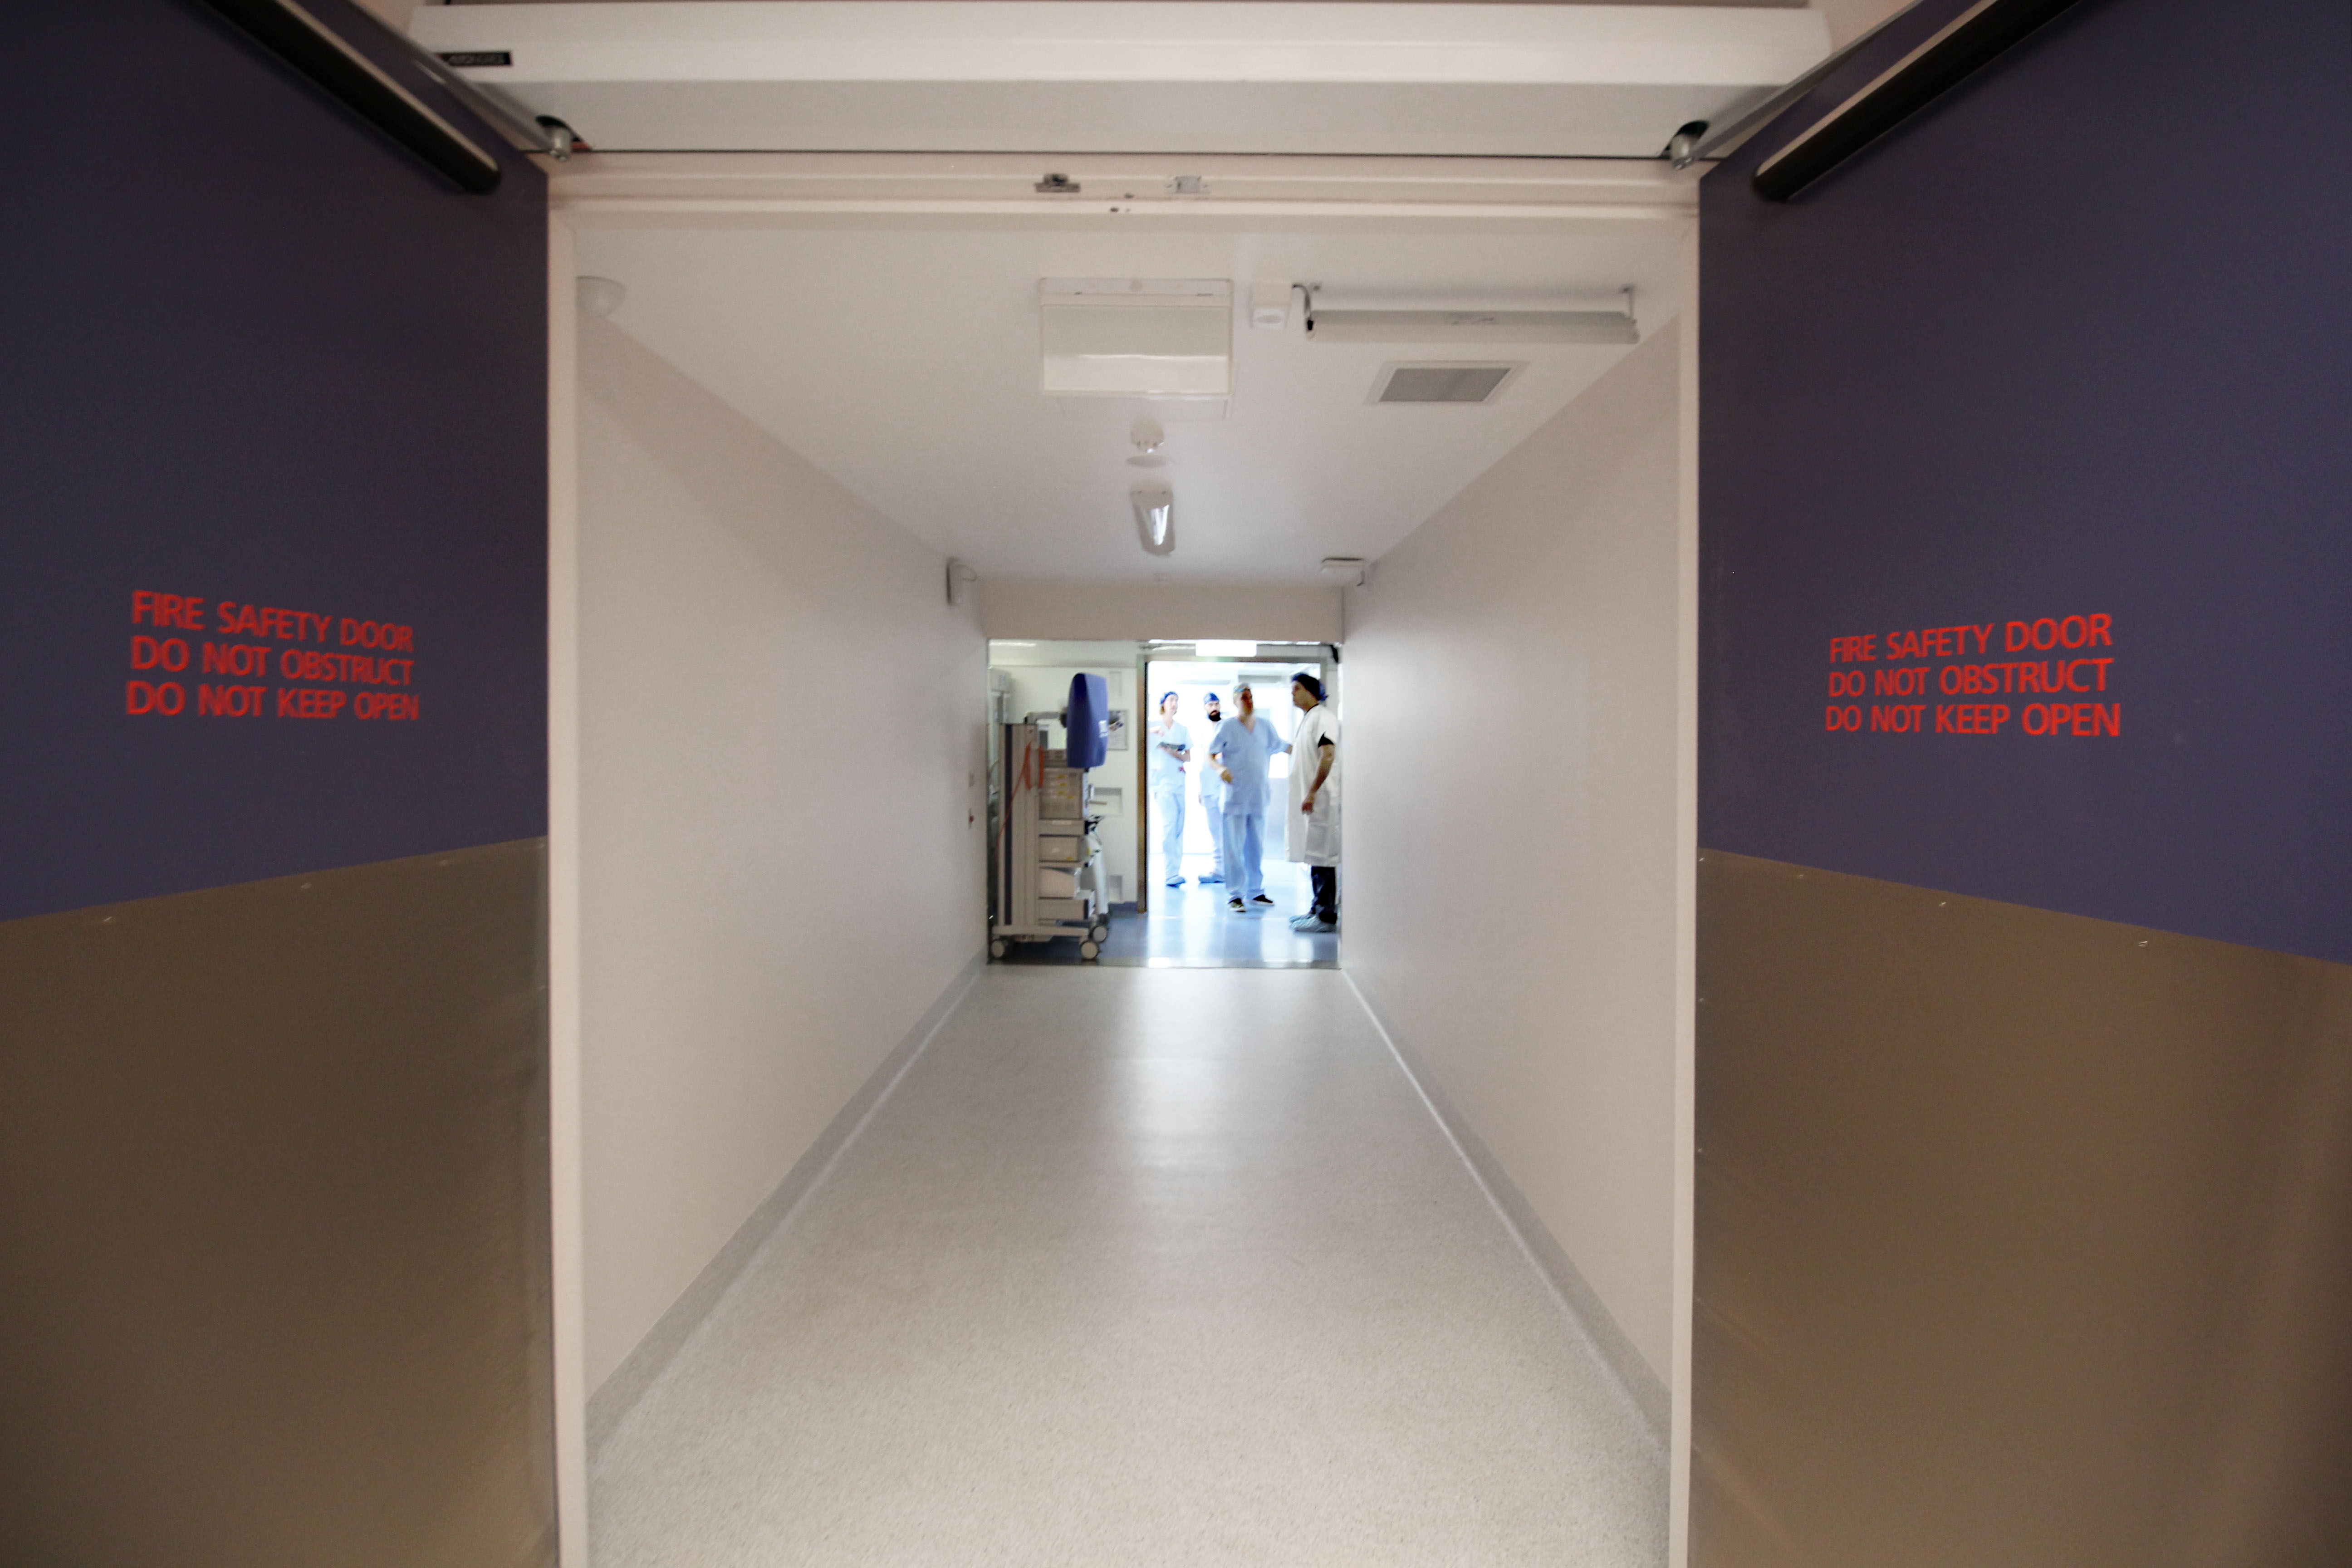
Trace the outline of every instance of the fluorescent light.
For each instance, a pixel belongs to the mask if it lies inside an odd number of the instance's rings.
[[[1307,336],[1313,342],[1633,344],[1640,340],[1633,318],[1611,311],[1452,311],[1317,310],[1307,317]]]
[[[1195,640],[1193,646],[1197,657],[1209,658],[1250,659],[1256,657],[1260,646],[1255,641],[1211,640]]]
[[[1309,342],[1633,344],[1640,340],[1630,288],[1614,309],[1548,309],[1528,301],[1395,301],[1334,300],[1318,290],[1307,290],[1306,331]]]
[[[1175,546],[1172,491],[1163,485],[1137,485],[1130,493],[1131,504],[1142,548],[1149,553],[1160,556],[1171,555]]]

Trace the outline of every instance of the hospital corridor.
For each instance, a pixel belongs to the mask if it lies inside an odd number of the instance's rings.
[[[2342,0],[74,0],[11,15],[9,240],[0,253],[0,1568],[2341,1568],[2352,1554],[2352,167],[2311,135],[2352,74]]]

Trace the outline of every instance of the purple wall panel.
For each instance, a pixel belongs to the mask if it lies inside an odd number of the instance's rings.
[[[2352,961],[2352,170],[2310,148],[2315,127],[2352,101],[2352,13],[2336,0],[2088,0],[1787,205],[1760,203],[1748,186],[1753,166],[1962,7],[1938,0],[1703,183],[1702,843],[1726,850],[2333,959]],[[2115,636],[2105,692],[2021,692],[2021,671],[1945,675],[1946,668],[2050,663],[2065,650],[2002,653],[2007,621],[2110,614]],[[1994,626],[1986,653],[1887,660],[1888,631],[1967,624]],[[1861,734],[1828,730],[1832,671],[1862,670]],[[1994,734],[1935,733],[1937,709],[2006,707]],[[1869,710],[1909,703],[1927,733],[1871,733]],[[1925,668],[1923,695],[1877,694],[1879,670]],[[1873,662],[1832,664],[1832,637],[1874,634]],[[2029,735],[2029,708],[2069,705],[2061,734]],[[2118,734],[2078,735],[2078,705],[2095,700]]]
[[[490,197],[465,195],[191,0],[81,0],[11,16],[11,55],[25,66],[0,103],[9,156],[9,236],[0,263],[0,565],[9,598],[0,626],[0,919],[537,836],[544,831],[545,194],[541,174],[396,58],[345,0],[317,0],[311,8],[506,163],[504,184]],[[136,590],[205,597],[211,635],[221,599],[329,615],[325,640],[205,635],[132,623]],[[340,637],[345,616],[414,627],[415,665],[409,686],[284,665],[287,651],[374,653]],[[204,641],[269,646],[268,674],[245,679],[200,670]],[[258,717],[196,715],[197,685],[261,686]],[[132,669],[133,635],[181,637],[192,659],[187,672]],[[131,679],[178,680],[188,713],[132,715]],[[308,700],[328,719],[278,716],[280,689],[342,693]]]

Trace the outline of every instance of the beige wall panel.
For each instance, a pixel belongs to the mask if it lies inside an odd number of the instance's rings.
[[[584,1257],[587,1383],[601,1385],[722,1249],[983,945],[985,647],[975,605],[947,604],[945,560],[611,323],[583,318],[581,329],[580,636]]]
[[[553,1562],[553,1518],[547,1184],[542,843],[530,840],[0,923],[0,1563],[92,1568],[513,1567]]]
[[[1671,1364],[1674,1265],[1678,515],[1678,329],[1668,325],[1380,562],[1369,590],[1349,592],[1342,711],[1348,786],[1342,875],[1344,963],[1453,1101],[1638,1352],[1659,1399]]]
[[[1957,1568],[2035,1563],[2082,1568],[2319,1564],[2352,1555],[2352,969],[2262,951],[1708,851],[1701,862],[1694,1560],[1704,1568]]]

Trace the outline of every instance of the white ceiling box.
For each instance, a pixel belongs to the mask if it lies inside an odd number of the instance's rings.
[[[1226,399],[1232,392],[1232,289],[1229,280],[1125,279],[1045,279],[1039,285],[1044,358],[1042,390],[1053,395]]]
[[[415,37],[528,112],[559,117],[597,150],[1253,153],[1656,157],[1682,124],[1734,118],[1829,53],[1827,25],[1815,10],[1748,5],[1230,3],[1226,0],[659,0],[656,3],[470,5],[420,7],[410,23]]]

